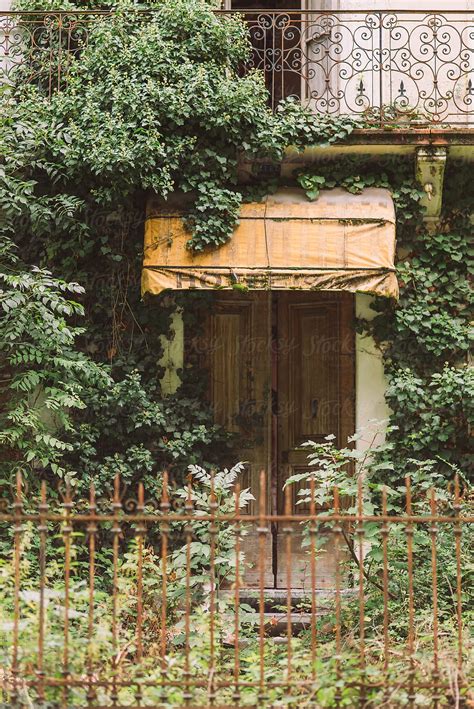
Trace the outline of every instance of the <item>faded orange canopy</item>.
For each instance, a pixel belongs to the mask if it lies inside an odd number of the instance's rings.
[[[341,189],[322,191],[316,201],[310,202],[301,189],[281,189],[261,202],[242,205],[239,222],[230,241],[219,248],[195,254],[186,247],[190,236],[183,226],[183,211],[149,202],[146,222],[141,294],[160,294],[164,289],[181,290],[185,289],[314,290],[363,292],[398,298],[398,286],[394,268],[395,248],[395,211],[390,191],[378,188],[368,188],[356,196]]]

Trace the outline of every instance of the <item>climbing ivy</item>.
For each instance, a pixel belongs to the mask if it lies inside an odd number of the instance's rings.
[[[391,190],[396,210],[398,250],[397,270],[400,287],[400,299],[397,303],[378,297],[372,306],[376,313],[374,320],[359,323],[359,328],[373,336],[382,350],[388,383],[386,398],[392,412],[388,444],[382,453],[395,464],[395,479],[407,472],[410,459],[435,459],[447,475],[452,471],[451,464],[457,464],[467,473],[471,464],[469,437],[469,427],[473,419],[474,372],[467,364],[467,356],[471,343],[472,292],[469,280],[473,268],[470,262],[472,236],[470,213],[473,198],[472,187],[466,183],[469,166],[453,163],[448,174],[443,216],[435,234],[425,228],[420,202],[423,194],[412,173],[412,162],[397,160],[349,161],[322,169],[301,172],[297,179],[312,200],[316,198],[320,189],[341,186],[354,194],[369,186],[384,187]],[[471,194],[470,199],[458,200],[459,192],[451,186],[461,183]],[[389,474],[384,470],[383,476],[386,480]]]
[[[236,169],[241,156],[280,161],[288,145],[324,144],[345,138],[358,123],[344,116],[335,120],[314,116],[293,101],[284,101],[275,114],[268,108],[266,90],[261,76],[256,71],[242,78],[239,67],[250,51],[243,22],[215,15],[212,4],[201,0],[166,0],[145,17],[132,4],[122,3],[114,15],[90,24],[87,46],[70,59],[67,85],[49,99],[40,56],[35,56],[35,83],[27,83],[20,72],[18,83],[2,93],[2,154],[8,157],[1,167],[2,234],[8,243],[16,245],[17,269],[27,272],[29,263],[48,269],[53,291],[63,288],[55,276],[81,284],[62,319],[52,317],[57,329],[73,328],[68,346],[78,349],[88,366],[105,365],[103,385],[82,386],[80,410],[70,412],[60,462],[57,449],[38,456],[35,430],[16,426],[13,445],[1,463],[6,477],[21,467],[30,477],[55,477],[61,463],[61,475],[75,475],[78,486],[94,479],[98,490],[105,490],[118,471],[128,483],[154,474],[167,465],[178,475],[189,462],[214,463],[228,448],[228,435],[214,424],[202,395],[204,379],[191,373],[200,363],[187,364],[179,393],[164,400],[160,392],[162,335],[169,334],[173,302],[157,298],[144,305],[140,299],[140,278],[146,198],[150,191],[165,200],[171,193],[186,193],[192,204],[188,219],[191,249],[217,247],[232,235],[243,196]],[[14,400],[30,412],[29,392],[18,402],[4,376],[5,417],[1,420],[5,431],[11,429]],[[31,379],[52,376],[45,358],[31,363]],[[4,303],[13,298],[7,260],[2,262]],[[17,345],[8,342],[0,367],[4,373]],[[32,350],[42,350],[37,330],[31,329]],[[76,385],[69,370],[62,373],[65,388]],[[41,9],[42,3],[21,2],[21,10]],[[188,298],[185,319],[190,327],[192,306]],[[54,448],[52,436],[45,439]]]
[[[60,465],[62,474],[81,471],[81,478],[106,488],[117,470],[128,480],[153,475],[166,464],[182,470],[187,462],[214,462],[227,450],[228,436],[214,425],[202,397],[202,379],[185,371],[183,387],[171,398],[163,399],[159,388],[162,335],[168,333],[173,302],[155,299],[144,305],[140,300],[139,284],[145,205],[150,191],[164,200],[171,194],[188,194],[192,205],[187,219],[190,249],[216,248],[232,236],[243,197],[265,188],[259,177],[245,190],[238,182],[238,163],[243,159],[280,162],[288,147],[304,148],[344,141],[361,122],[347,117],[316,116],[291,100],[283,101],[275,113],[269,110],[263,78],[257,71],[241,76],[240,67],[250,51],[245,29],[240,19],[217,16],[206,0],[165,0],[144,17],[131,4],[121,3],[114,15],[91,24],[88,44],[70,60],[67,86],[48,99],[38,66],[36,83],[20,82],[1,95],[3,119],[0,197],[3,211],[2,237],[17,248],[16,270],[28,274],[28,263],[46,268],[68,283],[79,282],[86,292],[76,289],[74,301],[57,317],[58,329],[73,327],[68,348],[75,347],[88,368],[100,364],[103,369],[102,386],[81,384],[81,408],[71,411],[61,458],[35,455],[35,432],[22,429],[2,465],[6,476],[21,466],[33,476],[55,476],[52,464]],[[423,231],[419,191],[407,163],[351,160],[298,174],[296,178],[314,200],[321,188],[341,185],[353,193],[372,185],[390,188],[396,204],[399,240],[405,254],[399,265],[402,292],[399,305],[380,300],[374,305],[380,316],[362,326],[371,331],[383,349],[390,385],[387,395],[398,431],[390,436],[400,469],[407,450],[421,457],[437,454],[461,461],[466,445],[468,371],[460,367],[467,348],[467,284],[466,247],[469,231],[467,207],[449,199],[447,222],[436,236]],[[4,303],[12,299],[11,261],[2,259]],[[6,375],[3,384],[7,416],[2,422],[5,429],[11,426],[11,386]],[[13,342],[0,364],[5,374],[15,346]],[[41,9],[42,2],[22,0],[21,9]],[[48,274],[52,291],[61,291],[63,282]],[[31,362],[31,371],[37,373],[46,367],[45,360]],[[64,372],[66,388],[75,385],[68,372]],[[20,405],[30,407],[28,391]],[[74,329],[83,311],[82,330]]]

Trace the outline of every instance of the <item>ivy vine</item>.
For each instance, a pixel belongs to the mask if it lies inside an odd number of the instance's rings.
[[[435,233],[428,231],[423,223],[423,211],[420,204],[423,193],[413,174],[412,162],[397,158],[376,161],[348,160],[335,166],[303,172],[297,178],[311,200],[317,198],[320,189],[340,186],[355,194],[370,186],[384,187],[391,190],[396,210],[398,251],[397,270],[400,288],[400,302],[377,298],[372,306],[377,316],[372,320],[359,323],[360,329],[372,335],[383,352],[385,370],[388,381],[386,398],[391,410],[388,444],[383,453],[394,465],[396,479],[408,472],[411,459],[433,459],[446,476],[452,474],[452,464],[460,467],[467,475],[472,469],[472,452],[469,432],[473,417],[474,370],[468,365],[467,356],[472,344],[472,290],[470,286],[472,271],[472,231],[469,199],[459,202],[458,191],[451,186],[461,183],[474,199],[471,186],[465,185],[470,166],[459,163],[450,166],[447,178],[451,188],[446,191],[443,216]]]
[[[29,335],[30,360],[21,362],[21,375],[31,385],[28,391],[12,385],[11,367],[17,365],[18,338],[4,339],[1,361],[2,395],[7,403],[0,420],[9,448],[0,465],[6,478],[21,467],[31,478],[75,474],[79,484],[94,479],[98,487],[107,488],[118,470],[130,482],[154,474],[168,464],[181,471],[188,462],[213,463],[228,449],[229,436],[213,424],[211,414],[203,402],[197,377],[190,376],[173,398],[163,399],[159,387],[162,335],[169,332],[172,304],[156,298],[145,306],[140,300],[139,284],[145,203],[151,191],[164,200],[172,193],[188,193],[193,205],[188,218],[190,249],[216,248],[232,236],[245,190],[238,182],[239,159],[281,161],[290,145],[298,149],[344,141],[361,122],[347,117],[316,116],[291,100],[283,101],[275,113],[269,110],[263,78],[257,71],[241,77],[240,66],[250,49],[243,23],[237,18],[219,17],[205,0],[165,0],[144,20],[131,4],[121,4],[116,14],[91,25],[88,45],[71,60],[67,86],[48,100],[38,67],[36,83],[20,83],[1,94],[3,121],[1,138],[0,197],[3,211],[1,265],[2,334],[15,320],[27,296],[34,305],[23,327]],[[296,178],[314,200],[320,189],[340,185],[353,192],[374,184],[391,189],[396,205],[399,240],[407,255],[399,265],[402,289],[400,304],[377,300],[378,318],[366,325],[383,348],[390,385],[387,394],[398,430],[390,439],[400,471],[408,453],[465,462],[471,374],[462,364],[467,350],[467,246],[470,230],[467,206],[448,198],[446,221],[436,236],[423,230],[419,188],[405,163],[372,164],[356,159],[303,172]],[[34,390],[43,382],[61,387],[61,397],[74,390],[78,398],[62,422],[61,449],[39,415],[27,429],[13,413],[19,406],[30,415]],[[63,358],[61,371],[53,366],[46,341],[38,331],[38,313],[56,324],[57,333],[69,334],[53,356]],[[39,9],[43,4],[22,0],[21,9]],[[71,352],[76,352],[84,373],[78,374]],[[253,188],[261,191],[263,182],[256,177]],[[38,435],[46,445],[37,453]]]
[[[1,463],[6,478],[20,468],[31,478],[73,475],[78,486],[94,479],[98,490],[105,490],[118,471],[130,483],[170,466],[178,475],[190,462],[213,463],[228,449],[228,435],[213,423],[196,376],[187,376],[176,396],[163,399],[159,385],[163,335],[169,334],[172,304],[158,298],[144,305],[139,298],[145,204],[150,191],[165,199],[175,191],[189,194],[193,205],[189,215],[190,249],[216,248],[232,235],[243,196],[236,169],[241,156],[279,160],[290,143],[301,149],[308,143],[321,144],[345,138],[357,124],[352,119],[316,117],[292,101],[283,102],[275,115],[268,107],[264,82],[257,72],[242,78],[239,68],[250,49],[242,20],[215,16],[212,4],[198,0],[166,0],[144,19],[131,4],[122,3],[113,16],[91,23],[87,47],[71,59],[67,87],[48,98],[42,73],[41,57],[35,57],[35,83],[25,83],[21,74],[17,85],[2,93],[3,121],[0,195],[3,215],[2,234],[8,252],[16,248],[18,273],[28,274],[30,263],[49,270],[50,293],[64,293],[62,280],[82,284],[75,301],[61,303],[61,317],[47,296],[41,304],[43,316],[71,334],[66,346],[78,350],[92,371],[96,363],[102,367],[103,380],[83,377],[79,407],[70,410],[60,429],[61,455],[51,432],[56,428],[34,409],[33,425],[26,429],[13,415],[16,406],[32,412],[31,391],[13,391],[8,372],[18,344],[7,339],[1,363],[5,407],[0,422],[11,447]],[[44,340],[37,337],[27,318],[24,329],[30,331],[32,356],[22,374],[38,385],[55,377]],[[16,297],[10,277],[11,263],[4,251],[0,276],[2,283],[1,301],[5,312]],[[71,366],[64,366],[59,376],[65,393],[79,384]],[[21,0],[22,10],[40,9],[43,4]],[[37,455],[38,436],[50,444]],[[19,310],[9,310],[13,323]],[[18,288],[26,290],[25,275]]]

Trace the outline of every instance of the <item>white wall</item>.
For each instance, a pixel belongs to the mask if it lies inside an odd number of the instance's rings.
[[[387,420],[390,412],[384,397],[386,386],[386,380],[384,372],[382,356],[371,337],[357,333],[356,338],[356,430],[364,429],[363,435],[357,442],[357,448],[361,450],[366,449],[370,444],[373,438],[375,430],[380,428],[371,422]],[[356,294],[356,317],[361,318],[372,319],[376,314],[370,307],[373,297],[365,294]],[[383,435],[379,434],[376,438],[375,444],[383,441]]]

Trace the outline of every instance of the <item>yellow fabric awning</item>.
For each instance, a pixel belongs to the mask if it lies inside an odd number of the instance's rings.
[[[395,248],[395,213],[390,191],[378,188],[368,188],[357,196],[340,189],[322,191],[317,200],[311,203],[301,189],[281,189],[260,203],[243,204],[239,222],[230,241],[219,248],[195,254],[186,247],[190,235],[183,227],[183,212],[150,202],[146,219],[142,287],[142,294],[160,294],[163,290],[248,288],[252,290],[275,289],[325,290],[363,292],[392,297],[398,297],[398,286],[394,268]]]

